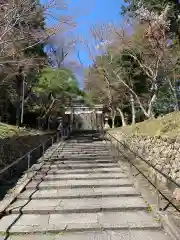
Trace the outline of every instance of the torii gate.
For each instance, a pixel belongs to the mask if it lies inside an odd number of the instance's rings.
[[[96,105],[92,107],[88,107],[81,105],[75,105],[70,108],[72,109],[68,109],[65,111],[65,115],[70,115],[73,130],[97,130],[102,128],[103,126],[103,110],[102,112],[103,106],[101,105]]]

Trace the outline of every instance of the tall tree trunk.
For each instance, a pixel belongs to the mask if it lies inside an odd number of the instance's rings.
[[[113,116],[111,117],[112,121],[112,128],[115,128],[115,116]]]
[[[18,126],[19,128],[20,124],[20,96],[21,95],[17,94],[16,108],[16,126]]]
[[[37,119],[38,129],[41,129],[41,120],[39,116]]]
[[[56,99],[53,99],[49,106],[47,110],[43,116],[42,118],[47,117],[48,113],[51,111],[54,106]]]
[[[122,126],[126,126],[127,125],[126,122],[124,115],[124,114],[120,108],[117,108],[118,113],[119,111],[120,117],[121,115]]]
[[[50,120],[48,116],[48,132],[50,129]]]
[[[149,118],[153,118],[154,117],[153,110],[153,105],[157,98],[157,93],[155,92],[152,97],[150,102],[148,106],[147,117]]]
[[[115,110],[111,107],[109,105],[110,115],[112,122],[112,128],[115,128],[115,122],[116,110]]]
[[[179,105],[176,91],[175,89],[172,89],[172,91],[174,99],[174,111],[179,111]]]
[[[139,106],[146,117],[149,118],[148,115],[148,114],[145,108],[141,102],[139,97],[136,93],[126,82],[121,79],[121,77],[114,72],[115,73],[117,78],[118,78],[119,81],[123,83],[126,88],[127,86],[127,88],[134,97],[139,105]],[[120,114],[121,116],[121,113]]]
[[[135,124],[136,120],[136,116],[135,107],[134,98],[132,94],[130,96],[131,105],[132,117],[132,124]]]
[[[174,109],[175,111],[179,111],[179,106],[177,94],[176,89],[177,88],[173,87],[171,88],[174,98],[175,104],[174,105]]]
[[[175,111],[179,111],[179,106],[177,94],[176,87],[176,79],[175,74],[173,74],[174,82],[174,84],[172,84],[170,79],[169,78],[168,76],[167,79],[167,80],[169,84],[171,90],[174,97],[175,104],[174,109]]]
[[[123,83],[134,97],[139,105],[142,111],[147,118],[150,118],[154,117],[152,109],[153,107],[153,103],[156,101],[157,97],[157,93],[158,87],[156,79],[157,78],[158,66],[160,58],[159,60],[158,58],[157,63],[157,71],[155,75],[156,77],[151,78],[153,83],[152,88],[154,92],[154,93],[149,103],[148,109],[145,109],[145,108],[141,102],[139,97],[136,93],[131,86],[129,86],[126,82],[122,80],[120,76],[113,71],[116,75],[116,77],[117,77],[119,81]],[[141,65],[140,61],[139,64]],[[134,57],[133,55],[132,57]]]
[[[24,86],[25,88],[24,84],[24,80],[23,78],[22,85],[22,90],[21,103],[21,119],[20,123],[23,124],[24,110],[24,93],[25,89]]]
[[[179,111],[179,105],[177,97],[175,99],[175,104],[174,109],[175,111]]]

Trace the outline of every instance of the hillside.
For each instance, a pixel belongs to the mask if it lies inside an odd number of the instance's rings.
[[[25,136],[41,135],[48,134],[54,134],[55,131],[44,131],[33,129],[29,129],[21,127],[18,128],[18,127],[12,125],[6,124],[0,122],[0,139],[15,137],[16,135],[16,137]]]
[[[14,136],[18,136],[22,134],[28,133],[28,131],[23,128],[19,128],[15,126],[6,124],[0,122],[0,139],[5,138],[11,137]]]
[[[124,133],[128,135],[144,135],[154,137],[152,136],[173,137],[180,136],[180,112],[174,112],[161,117],[160,117],[156,119],[147,120],[133,125],[123,127],[112,129],[109,130],[110,133],[116,132],[117,133],[118,131]]]
[[[33,149],[39,145],[43,142],[47,141],[51,136],[55,134],[54,132],[50,132],[46,131],[42,132],[42,131],[28,129],[22,128],[18,128],[18,127],[2,123],[0,123],[0,147],[1,145],[0,152],[0,157],[1,155],[0,162],[0,170],[20,157],[29,151]]]

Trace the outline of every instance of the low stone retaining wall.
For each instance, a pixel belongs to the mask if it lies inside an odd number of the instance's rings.
[[[39,135],[19,136],[15,136],[10,138],[0,139],[0,170],[1,170],[8,165],[14,161],[21,157],[29,151],[33,149],[39,145],[47,140],[53,134],[41,134],[43,135]]]
[[[136,136],[138,135],[125,135],[125,134],[113,131],[108,132],[116,138],[122,142],[128,145],[129,148],[131,149],[140,156],[141,156],[159,170],[170,177],[178,183],[180,184],[180,137],[175,139],[172,139],[163,137]],[[154,171],[150,171],[150,175],[152,172],[154,175]],[[135,162],[135,158],[133,155],[134,160]],[[147,163],[146,166],[148,168]],[[139,161],[141,161],[140,158]]]
[[[41,157],[43,152],[51,146],[52,146],[52,138],[56,133],[42,133],[40,134],[29,135],[23,136],[15,136],[11,138],[7,139],[0,139],[0,200],[4,198],[4,196],[9,192],[7,191],[13,188],[25,170],[26,171],[30,167],[38,161],[36,160]],[[55,142],[57,139],[55,136],[53,139]],[[28,157],[27,153],[31,151],[32,151]],[[46,143],[43,145],[42,147],[42,143]]]

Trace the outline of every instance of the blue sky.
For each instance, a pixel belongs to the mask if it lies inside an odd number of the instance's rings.
[[[69,0],[68,3],[69,6],[69,10],[67,14],[74,16],[75,16],[75,22],[77,23],[77,27],[72,30],[73,35],[85,38],[90,44],[92,42],[91,39],[89,32],[90,27],[97,24],[100,25],[106,23],[112,23],[117,24],[121,22],[122,18],[120,15],[120,9],[121,5],[123,2],[123,0]],[[88,67],[91,62],[88,51],[87,50],[83,45],[78,45],[78,49],[77,50],[79,53],[81,61],[83,64],[84,68]],[[83,85],[83,74],[77,74],[80,76],[76,76],[79,78],[81,88]],[[70,57],[74,58],[78,54],[72,54]],[[50,24],[52,20],[48,20],[48,24]]]
[[[77,26],[75,30],[74,28],[74,33],[85,38],[90,42],[91,42],[91,38],[89,32],[89,28],[97,24],[110,23],[108,22],[118,23],[121,19],[121,17],[119,13],[122,0],[88,0],[72,0],[71,8],[76,7],[76,5],[80,5],[83,12],[83,10],[85,11],[84,15],[79,17],[77,20]],[[88,52],[85,48],[82,47],[78,50],[80,50],[80,56],[84,66],[88,66],[91,62]]]
[[[89,32],[89,28],[96,24],[100,24],[107,23],[111,22],[116,23],[120,21],[120,16],[119,11],[120,13],[121,0],[92,0],[92,2],[88,4],[88,0],[81,0],[82,5],[80,7],[88,10],[89,7],[89,12],[85,13],[84,16],[79,17],[77,24],[77,28],[74,30],[75,34],[82,36],[88,40],[90,42],[91,42],[91,38]],[[91,62],[89,55],[86,49],[81,47],[80,52],[80,56],[84,66],[88,66]],[[73,5],[77,4],[78,0],[74,0],[72,5]]]

